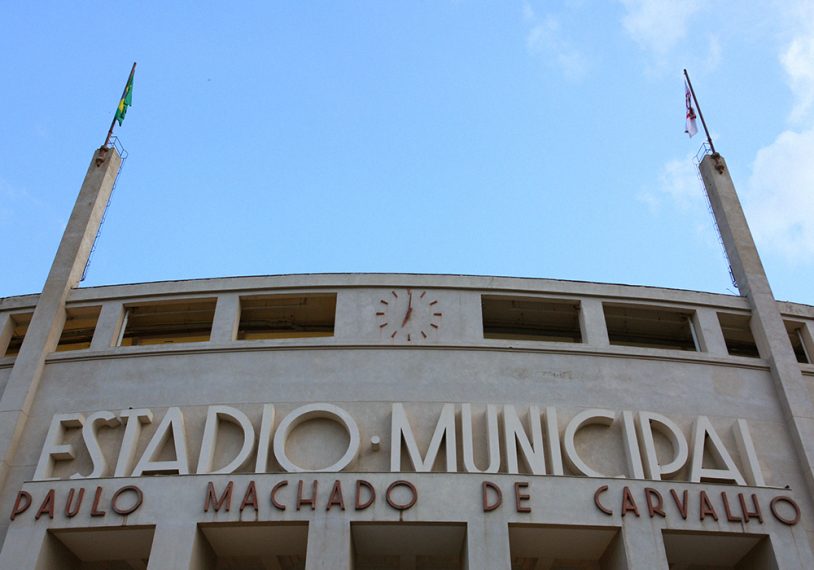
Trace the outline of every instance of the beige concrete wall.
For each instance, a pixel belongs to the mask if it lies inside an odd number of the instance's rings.
[[[713,354],[591,344],[487,340],[481,334],[480,293],[523,292],[599,301],[623,300],[689,309],[705,315],[706,326],[714,328],[714,310],[745,309],[743,299],[701,293],[608,285],[526,280],[413,276],[289,276],[103,288],[73,291],[71,298],[84,304],[96,300],[108,307],[126,301],[280,291],[337,291],[336,334],[327,338],[230,342],[227,335],[208,343],[120,348],[97,342],[92,350],[50,355],[0,502],[8,513],[20,488],[30,490],[36,503],[50,487],[64,494],[73,486],[93,490],[98,481],[108,495],[125,484],[138,483],[148,499],[141,510],[129,517],[126,523],[171,528],[186,537],[192,555],[195,521],[236,520],[237,514],[205,516],[200,506],[207,481],[247,483],[253,463],[233,477],[200,475],[26,483],[33,475],[54,413],[151,408],[156,420],[144,428],[136,456],[140,455],[169,405],[182,407],[193,471],[198,459],[207,406],[224,403],[244,411],[258,428],[264,402],[276,405],[276,423],[297,406],[317,402],[336,404],[349,412],[360,426],[362,446],[360,457],[342,475],[319,476],[323,496],[337,477],[351,487],[360,476],[384,487],[401,476],[417,485],[423,498],[404,520],[468,522],[502,546],[504,524],[520,522],[624,527],[632,567],[646,568],[659,558],[661,528],[754,533],[771,536],[773,544],[790,545],[780,568],[805,568],[811,561],[809,536],[814,534],[813,504],[804,489],[804,475],[792,446],[766,361]],[[689,439],[695,418],[708,415],[739,467],[744,467],[731,430],[736,419],[746,418],[769,489],[683,483],[499,474],[489,475],[434,473],[389,474],[391,403],[404,402],[422,452],[426,450],[443,403],[472,403],[477,433],[482,433],[485,404],[513,404],[524,415],[531,405],[557,407],[560,431],[574,415],[588,408],[658,412],[676,422]],[[671,488],[718,497],[722,491],[756,493],[767,502],[780,493],[793,497],[803,509],[802,524],[788,528],[767,515],[763,526],[688,518],[608,517],[594,507],[593,492],[604,483],[618,508],[620,488],[627,485],[640,495],[648,485],[668,495]],[[381,333],[374,306],[402,279],[402,285],[427,289],[444,309],[443,322],[437,333],[419,342],[394,341]],[[592,466],[612,476],[626,471],[620,421],[610,428],[590,427],[580,431],[576,447]],[[535,507],[529,516],[506,509],[484,516],[478,494],[482,480],[494,480],[509,491],[516,480],[530,481]],[[260,520],[302,520],[342,528],[352,521],[398,521],[398,513],[381,503],[369,511],[260,512]],[[33,510],[0,529],[0,533],[22,533],[45,526],[56,528],[122,524],[121,517],[33,519]],[[344,437],[330,426],[315,424],[292,438],[291,457],[303,462],[314,458],[307,453],[297,454],[297,441],[329,456]],[[100,431],[100,438],[111,472],[124,428]],[[57,476],[90,472],[90,459],[81,444],[76,462],[57,466]],[[268,506],[268,485],[285,477],[295,482],[301,475],[255,475],[264,486],[263,505]],[[476,457],[483,466],[487,452],[481,438],[475,444]],[[21,561],[20,555],[4,547],[0,562]],[[105,337],[114,337],[115,311],[109,311]],[[237,445],[237,434],[225,431],[223,441]],[[373,434],[382,437],[378,452],[369,443]],[[272,456],[268,471],[281,471]],[[463,471],[459,432],[458,467]],[[676,480],[688,480],[686,467]],[[0,368],[0,383],[9,370]],[[78,430],[70,437],[79,444]]]

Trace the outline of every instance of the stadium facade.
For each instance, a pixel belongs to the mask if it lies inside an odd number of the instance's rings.
[[[0,569],[121,569],[590,570],[813,569],[814,307],[774,301],[722,157],[707,155],[700,167],[741,296],[634,286],[519,278],[390,274],[287,275],[77,288],[121,162],[115,149],[100,149],[94,157],[42,293],[0,299],[0,501],[4,514]]]

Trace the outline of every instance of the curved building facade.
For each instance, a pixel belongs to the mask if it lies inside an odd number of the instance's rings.
[[[454,276],[352,274],[235,278],[74,289],[70,295],[55,352],[50,353],[1,498],[8,516],[0,568],[290,569],[294,568],[435,569],[811,568],[812,504],[767,362],[751,330],[749,305],[743,298],[679,290],[530,279]],[[38,298],[31,295],[1,300],[0,388],[6,385]],[[779,304],[802,373],[811,381],[812,306]]]
[[[2,507],[0,570],[718,570],[813,569],[814,507],[814,307],[775,302],[722,156],[708,155],[699,166],[741,296],[620,285],[495,277],[364,274],[251,277],[78,288],[121,162],[117,150],[103,147],[95,153],[41,294],[0,299],[0,503]]]

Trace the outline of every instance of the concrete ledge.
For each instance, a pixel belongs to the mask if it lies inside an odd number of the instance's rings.
[[[194,343],[115,348],[103,351],[80,351],[53,353],[47,358],[47,363],[54,364],[65,362],[87,361],[126,358],[241,352],[311,350],[395,350],[418,351],[436,350],[459,351],[484,351],[549,354],[621,358],[702,364],[769,371],[769,363],[763,359],[736,356],[718,357],[707,353],[609,346],[602,350],[576,344],[565,345],[572,348],[566,349],[559,343],[537,343],[533,341],[491,341],[496,344],[466,345],[445,344],[423,345],[400,345],[352,343],[327,343],[314,340],[306,343],[301,339],[280,340],[238,341],[227,344]]]

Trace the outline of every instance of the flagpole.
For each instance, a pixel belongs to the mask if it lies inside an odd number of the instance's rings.
[[[114,116],[112,121],[103,147],[107,147],[109,143],[112,136],[114,127],[116,120],[117,112],[114,112]],[[132,78],[133,78],[136,67],[136,62],[134,62],[123,91],[120,101],[124,98],[126,94],[127,86]],[[118,105],[117,110],[118,112]]]
[[[691,82],[688,73],[686,69],[684,69],[683,72],[691,93],[692,97],[695,102],[698,113],[700,118],[711,150],[713,154],[717,154],[706,123],[704,117],[697,99]]]

